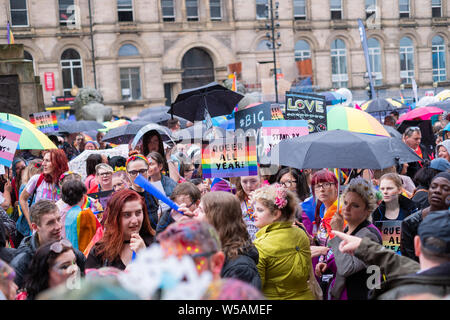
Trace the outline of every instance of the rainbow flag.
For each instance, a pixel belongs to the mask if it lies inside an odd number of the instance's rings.
[[[49,133],[53,132],[58,131],[58,123],[56,113],[55,111],[45,111],[47,112],[36,113],[30,114],[29,119],[30,117],[30,122],[38,129],[42,132],[45,133]]]
[[[11,26],[8,20],[7,25],[7,38],[8,44],[14,44],[14,36],[11,29]]]

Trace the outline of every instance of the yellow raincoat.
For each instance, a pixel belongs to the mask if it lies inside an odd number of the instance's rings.
[[[310,243],[305,231],[293,226],[291,222],[275,222],[260,229],[256,234],[256,238],[254,243],[259,253],[259,261],[257,266],[262,282],[262,292],[268,299],[279,300],[290,300],[294,299],[303,300],[314,300],[313,294],[309,288],[308,281],[312,264],[311,260]]]

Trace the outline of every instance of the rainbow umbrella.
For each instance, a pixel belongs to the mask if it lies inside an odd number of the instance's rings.
[[[445,111],[439,108],[430,106],[431,107],[420,107],[413,110],[404,114],[398,119],[397,124],[398,124],[406,120],[414,120],[418,119],[423,120],[430,120],[430,118],[434,115],[440,114],[444,112]]]
[[[337,106],[333,107],[327,107],[327,124],[328,130],[337,130],[337,129],[373,135],[384,136],[390,137],[390,135],[380,122],[376,120],[373,116],[363,111],[353,108],[341,106]]]
[[[19,142],[17,149],[24,150],[37,150],[58,149],[55,145],[45,134],[40,131],[30,122],[16,115],[7,113],[0,113],[0,119],[9,122],[14,126],[22,129],[22,133],[20,137]]]

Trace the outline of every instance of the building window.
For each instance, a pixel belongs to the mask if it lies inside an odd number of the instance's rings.
[[[186,6],[187,20],[190,21],[198,21],[198,0],[186,0]]]
[[[334,20],[341,20],[342,18],[342,0],[330,0],[331,19]]]
[[[175,21],[175,17],[174,0],[162,0],[161,3],[162,13],[163,21]]]
[[[121,90],[122,100],[132,101],[133,100],[141,100],[141,94],[140,73],[139,68],[120,68],[120,72]]]
[[[59,0],[59,14],[60,26],[65,26],[73,24],[74,20],[73,20],[75,16],[73,14],[75,10],[74,1],[75,0]]]
[[[306,18],[306,0],[293,0],[294,10],[294,19],[297,20],[305,20]]]
[[[272,49],[272,42],[268,40],[261,40],[258,44],[256,51],[264,51]]]
[[[374,81],[376,86],[378,86],[382,85],[382,81],[383,77],[382,75],[381,56],[381,47],[379,41],[373,38],[369,38],[368,41],[369,60],[372,73],[375,77]]]
[[[14,26],[28,26],[27,5],[27,4],[26,0],[10,0],[11,21],[11,25]]]
[[[442,5],[441,0],[432,0],[432,17],[442,17]]]
[[[133,45],[129,44],[124,44],[126,45],[121,46],[119,50],[118,54],[120,57],[127,56],[139,56],[139,52],[137,48]]]
[[[347,63],[346,56],[346,47],[344,41],[340,40],[341,39],[337,39],[332,42],[331,48],[332,76],[332,84],[334,88],[348,87]]]
[[[29,60],[33,63],[34,74],[36,75],[37,73],[35,62],[32,55],[28,52],[29,51],[24,50],[24,59]]]
[[[63,52],[61,59],[61,66],[62,72],[63,90],[64,96],[71,96],[70,91],[75,85],[79,88],[83,88],[82,63],[81,58],[79,54],[76,50],[72,49],[68,49]]]
[[[446,56],[445,43],[443,38],[439,36],[435,36],[432,40],[432,53],[433,75],[433,82],[439,82],[446,81],[447,76],[446,75]]]
[[[413,41],[409,37],[405,37],[400,40],[400,73],[401,83],[404,83],[408,84],[412,83],[412,78],[414,78],[414,52]]]
[[[268,0],[256,0],[256,15],[257,19],[266,19],[269,17],[268,8]]]
[[[300,40],[296,42],[295,47],[295,60],[297,61],[301,61],[309,59],[311,59],[311,53],[309,44],[305,41],[304,40]]]
[[[365,5],[366,19],[373,15],[374,13],[376,16],[377,6],[377,1],[375,0],[366,0],[365,3]]]
[[[211,20],[215,21],[219,21],[222,19],[221,4],[221,0],[210,0],[210,16]]]
[[[409,0],[399,0],[399,14],[400,18],[409,18],[410,16],[410,5]]]
[[[133,20],[133,7],[132,0],[118,0],[117,3],[118,17],[118,21],[121,22],[132,22]]]

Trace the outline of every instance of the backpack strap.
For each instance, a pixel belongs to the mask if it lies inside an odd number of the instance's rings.
[[[36,193],[39,186],[40,186],[44,179],[44,174],[40,174],[40,175],[37,181],[35,188],[33,192],[31,204],[33,204],[35,200]]]

